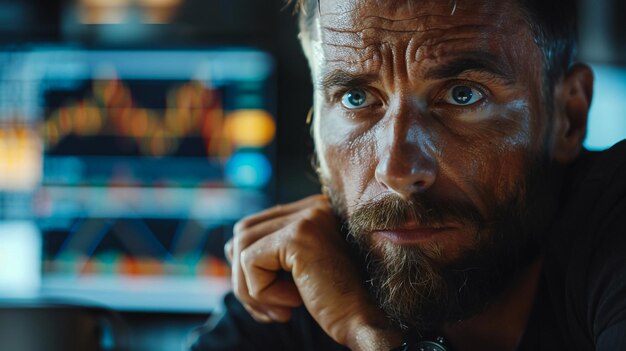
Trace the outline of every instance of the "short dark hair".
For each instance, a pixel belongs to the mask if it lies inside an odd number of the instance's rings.
[[[535,42],[543,54],[544,93],[549,102],[556,82],[567,73],[574,61],[577,45],[577,18],[578,14],[575,0],[518,0],[524,16],[531,30]],[[299,13],[299,21],[301,36],[309,36],[317,12],[319,8],[319,0],[287,0],[296,3],[296,9]]]

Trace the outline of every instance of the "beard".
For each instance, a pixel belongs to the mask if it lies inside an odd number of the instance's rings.
[[[505,200],[492,206],[493,210],[486,219],[473,204],[439,199],[427,191],[405,200],[391,194],[357,206],[349,216],[343,195],[334,190],[332,182],[327,179],[323,181],[333,207],[347,232],[350,243],[355,247],[355,255],[364,268],[365,282],[372,296],[394,325],[400,329],[421,332],[435,331],[450,323],[466,319],[481,312],[500,296],[504,291],[540,254],[542,234],[552,217],[556,201],[554,190],[549,187],[547,162],[535,161],[530,163],[525,178],[516,191]],[[373,241],[371,233],[377,230],[398,228],[411,221],[422,227],[442,227],[446,223],[459,223],[474,233],[474,243],[453,260],[448,260],[443,253],[443,248],[436,244],[413,246],[396,245],[386,240]]]

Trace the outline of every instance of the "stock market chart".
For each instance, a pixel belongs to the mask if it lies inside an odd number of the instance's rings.
[[[210,310],[228,286],[229,268],[223,259],[222,247],[237,219],[268,206],[272,202],[274,172],[273,141],[275,136],[273,62],[267,53],[248,49],[108,51],[73,48],[33,48],[0,54],[0,204],[2,220],[32,222],[40,233],[41,294],[94,300],[120,309],[191,310]]]

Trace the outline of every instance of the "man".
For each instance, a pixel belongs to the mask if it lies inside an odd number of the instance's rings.
[[[566,2],[522,0],[401,0],[301,0],[301,39],[315,86],[313,132],[324,194],[270,209],[240,221],[235,228],[235,236],[226,249],[232,265],[235,298],[227,296],[225,316],[196,342],[196,350],[335,350],[446,349],[467,350],[626,350],[626,143],[622,143],[599,155],[582,149],[594,79],[588,66],[573,63],[576,10]]]

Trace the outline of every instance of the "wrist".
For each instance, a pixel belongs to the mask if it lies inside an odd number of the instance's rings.
[[[390,350],[398,347],[403,344],[403,336],[401,332],[391,326],[385,317],[381,319],[373,322],[368,322],[361,320],[355,320],[347,335],[347,341],[343,344],[352,350],[364,351],[375,350]]]
[[[445,340],[441,335],[433,339],[423,339],[417,342],[405,342],[399,347],[389,350],[392,351],[449,351],[450,349]]]

